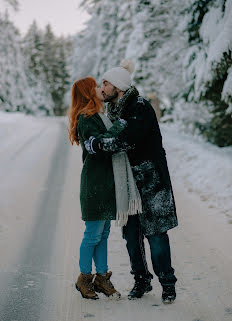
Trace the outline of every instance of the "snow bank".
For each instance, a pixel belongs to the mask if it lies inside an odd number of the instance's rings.
[[[3,125],[12,124],[12,123],[23,124],[36,124],[38,125],[42,123],[40,122],[55,121],[62,121],[62,122],[68,117],[64,116],[59,117],[54,116],[50,117],[44,116],[39,116],[27,115],[20,112],[8,112],[0,111],[0,132],[1,130]]]
[[[197,193],[201,198],[201,200],[207,202],[208,206],[212,208],[214,207],[227,215],[232,214],[232,203],[231,199],[232,191],[232,147],[228,147],[220,148],[211,144],[195,139],[191,136],[179,133],[177,128],[168,126],[165,124],[161,124],[161,129],[168,160],[171,176],[176,182],[186,187],[188,191]]]
[[[2,125],[3,123],[7,124],[5,123],[13,123],[17,121],[28,119],[29,116],[25,116],[24,114],[20,113],[9,113],[0,111],[0,124]]]

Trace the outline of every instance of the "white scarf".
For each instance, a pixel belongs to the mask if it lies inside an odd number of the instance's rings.
[[[126,152],[119,152],[112,155],[112,161],[114,177],[115,186],[116,206],[116,225],[121,227],[127,224],[128,219],[128,215],[133,215],[137,214],[142,213],[142,204],[140,195],[134,179],[132,171],[128,157]],[[99,113],[99,117],[100,116],[107,130],[114,125],[112,123],[106,115]]]

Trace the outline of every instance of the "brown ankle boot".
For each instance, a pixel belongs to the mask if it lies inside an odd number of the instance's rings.
[[[83,298],[97,300],[95,299],[99,299],[98,295],[95,293],[94,288],[93,282],[94,275],[90,274],[83,274],[81,273],[78,278],[76,283],[75,284],[77,290],[80,291]]]
[[[111,271],[110,271],[105,274],[107,275],[96,274],[96,276],[94,282],[93,281],[95,291],[104,293],[107,297],[112,296],[116,298],[120,298],[121,296],[121,295],[114,287],[110,280],[112,273]]]

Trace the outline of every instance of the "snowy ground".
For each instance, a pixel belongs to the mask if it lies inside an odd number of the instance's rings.
[[[225,214],[232,223],[232,156],[232,147],[220,148],[209,143],[204,142],[179,132],[175,127],[171,128],[163,124],[161,127],[165,149],[167,150],[167,155],[169,166],[171,170],[171,176],[188,191],[200,196],[201,200],[205,202],[209,208],[213,208],[218,209],[219,213]]]
[[[102,296],[97,302],[82,299],[73,286],[79,272],[78,265],[78,253],[83,231],[83,223],[80,219],[80,209],[78,200],[80,172],[82,166],[80,148],[71,147],[67,139],[66,119],[61,118],[47,119],[0,113],[0,213],[1,217],[0,226],[0,310],[0,321],[81,321],[85,320],[108,321],[154,321],[226,321],[232,318],[231,244],[232,240],[231,207],[229,196],[231,189],[232,157],[230,148],[222,149],[203,143],[195,142],[191,139],[166,126],[162,126],[165,148],[167,152],[170,171],[172,176],[180,226],[169,233],[172,247],[173,263],[178,280],[177,287],[177,299],[174,305],[164,306],[160,301],[161,289],[155,277],[153,281],[153,291],[137,301],[127,301],[127,294],[133,284],[128,257],[119,229],[113,225],[109,243],[109,260],[110,268],[113,272],[113,281],[123,298],[119,301],[110,300]],[[151,263],[147,252],[151,272]]]

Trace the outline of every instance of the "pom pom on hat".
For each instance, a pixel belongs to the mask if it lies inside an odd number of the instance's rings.
[[[105,80],[109,82],[117,88],[123,91],[125,91],[130,88],[131,84],[131,74],[133,73],[134,69],[134,63],[127,59],[123,59],[125,60],[122,60],[119,67],[116,67],[111,69],[107,71],[103,74],[102,79]]]
[[[125,59],[121,61],[120,66],[120,67],[124,68],[131,74],[132,74],[135,68],[134,64],[131,60],[127,59]]]

